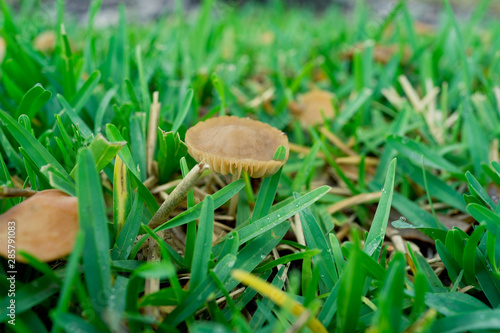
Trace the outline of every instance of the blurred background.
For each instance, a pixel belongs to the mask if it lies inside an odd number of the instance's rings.
[[[129,8],[127,12],[130,20],[140,22],[154,19],[160,15],[173,11],[178,0],[102,0],[101,10],[96,21],[97,26],[103,26],[116,23],[118,18],[117,8],[120,3],[124,3]],[[281,0],[284,6],[297,6],[310,7],[319,12],[329,6],[336,6],[348,13],[357,5],[369,6],[376,15],[384,16],[397,4],[398,0]],[[420,21],[432,24],[436,23],[442,10],[442,0],[407,0],[412,15]],[[66,10],[82,23],[86,22],[90,0],[65,0]],[[474,0],[449,0],[453,6],[457,17],[463,20],[468,18],[480,1]],[[225,10],[236,10],[247,3],[253,2],[257,3],[270,2],[274,0],[213,0],[219,8]],[[201,0],[182,0],[184,10],[196,11]],[[500,1],[494,0],[490,2],[490,16],[497,16],[500,12]],[[52,11],[57,0],[42,0],[48,12]],[[13,3],[17,6],[27,3],[37,2],[37,0],[8,0],[8,2]]]

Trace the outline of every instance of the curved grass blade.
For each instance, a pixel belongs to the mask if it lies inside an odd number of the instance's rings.
[[[156,200],[149,190],[148,190],[140,180],[140,175],[131,153],[129,145],[124,145],[122,149],[118,153],[118,155],[125,164],[132,175],[132,180],[137,186],[139,194],[143,197],[144,201],[145,202],[150,213],[153,215],[155,214],[159,207],[159,206]],[[123,137],[116,126],[112,124],[107,124],[106,129],[106,134],[110,142],[118,142],[125,141]]]
[[[396,136],[388,136],[387,141],[388,145],[417,165],[422,164],[422,156],[424,156],[424,165],[434,169],[437,169],[447,171],[451,173],[461,173],[461,170],[444,158],[440,156],[423,145],[407,138]]]
[[[482,200],[493,210],[495,210],[496,206],[493,201],[478,181],[468,170],[465,175],[466,175],[467,181],[473,193],[474,193]]]
[[[71,100],[70,105],[72,105],[75,113],[79,114],[80,111],[85,105],[92,95],[94,89],[98,84],[101,78],[101,74],[98,70],[94,70],[82,86],[79,91],[75,94]]]
[[[498,239],[500,239],[500,216],[499,216],[487,208],[481,205],[473,203],[467,206],[467,212],[475,219],[480,223],[483,222],[486,224],[488,232],[492,233]]]
[[[310,249],[312,250],[307,250],[303,252],[294,253],[280,257],[280,258],[260,266],[254,270],[255,273],[259,273],[264,272],[273,268],[279,265],[283,265],[293,261],[313,258],[322,252],[317,249]]]
[[[11,116],[4,111],[0,109],[0,121],[2,121],[12,135],[26,152],[38,168],[40,168],[45,165],[50,164],[54,166],[65,177],[69,179],[69,175],[66,171],[53,156],[49,153],[45,147],[24,128],[17,123]]]
[[[198,287],[191,291],[185,299],[170,315],[166,317],[160,328],[163,326],[176,326],[185,320],[194,313],[204,303],[211,293],[217,292],[217,284],[207,275],[203,281]],[[232,255],[227,255],[220,260],[214,268],[213,271],[220,281],[225,281],[229,275],[231,269],[236,261],[236,257]]]
[[[201,213],[202,201],[194,206],[154,229],[155,232],[168,229],[186,224],[199,218]],[[212,195],[212,197],[214,200],[214,210],[221,206],[242,189],[245,185],[244,180],[239,180],[230,184],[229,184],[217,192]],[[131,253],[134,258],[139,250],[146,239],[144,237],[135,244],[133,249]]]
[[[305,307],[296,301],[283,291],[275,287],[269,283],[253,275],[242,270],[233,270],[231,276],[254,289],[264,296],[268,298],[276,304],[289,310],[293,315],[298,316],[302,315],[306,311],[307,311]],[[327,332],[326,328],[323,325],[317,318],[313,317],[309,321],[307,325],[313,332]]]
[[[263,261],[263,260],[283,238],[290,227],[290,223],[282,223],[260,236],[248,242],[246,246],[238,252],[236,263],[234,264],[234,268],[249,271],[254,270],[257,265]],[[231,290],[238,285],[238,281],[231,278],[225,284],[226,290]]]
[[[26,92],[22,98],[20,103],[14,116],[18,118],[21,114],[25,114],[31,119],[33,119],[44,105],[49,101],[52,95],[50,91],[44,89],[41,84],[36,84],[35,86]]]
[[[201,210],[203,203],[201,202],[189,209],[173,218],[167,222],[160,226],[155,229],[155,232],[168,229],[182,225],[195,220],[199,218],[201,214]],[[214,203],[214,209],[217,209],[230,199],[243,188],[245,184],[243,180],[238,180],[229,184],[212,195]]]
[[[116,142],[110,142],[100,134],[98,134],[91,143],[88,148],[92,154],[93,157],[96,163],[96,168],[99,173],[106,165],[108,165],[111,161],[126,144],[126,141]],[[76,164],[70,174],[73,177],[75,177],[76,169],[77,171],[78,164]]]
[[[437,320],[432,327],[432,332],[441,333],[450,333],[481,330],[496,331],[500,331],[500,310],[483,310],[477,311],[450,316]]]
[[[53,321],[66,332],[70,331],[93,333],[98,333],[101,331],[92,325],[82,318],[76,315],[69,313],[56,312],[51,315]]]
[[[427,293],[425,299],[425,303],[428,307],[436,309],[440,313],[446,316],[453,316],[453,315],[489,309],[489,307],[485,304],[476,298],[467,294],[459,292],[451,292],[447,293]]]
[[[16,291],[16,297],[15,301],[16,307],[16,315],[19,315],[24,312],[43,302],[48,299],[59,291],[60,287],[58,283],[54,282],[52,278],[47,276],[43,276],[32,281],[28,284],[19,287]],[[6,296],[1,299],[0,304],[0,323],[6,322],[9,318],[7,315],[9,311],[8,307],[10,303],[11,297]]]
[[[57,98],[61,104],[71,121],[75,126],[79,128],[80,132],[85,139],[89,138],[93,134],[89,127],[77,113],[73,108],[62,95],[58,94],[57,93]]]
[[[262,234],[278,225],[297,213],[315,202],[323,196],[330,190],[330,186],[323,186],[314,190],[313,190],[299,198],[294,200],[285,206],[239,230],[238,233],[240,240],[240,245]]]

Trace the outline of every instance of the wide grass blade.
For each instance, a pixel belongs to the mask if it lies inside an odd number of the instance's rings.
[[[378,298],[378,308],[374,320],[374,327],[376,327],[378,332],[400,332],[403,300],[404,297],[403,292],[405,272],[405,265],[406,265],[403,254],[399,252],[395,256],[391,262]]]
[[[240,240],[240,245],[262,234],[278,225],[318,200],[330,190],[330,186],[323,186],[314,190],[313,190],[299,198],[294,200],[290,203],[245,227],[241,228],[238,232]]]
[[[276,195],[277,189],[283,168],[281,167],[275,174],[264,179],[259,190],[252,215],[252,221],[255,221],[268,214],[271,207],[274,201]],[[273,158],[280,160],[284,160],[286,156],[286,149],[284,146],[280,146],[276,152]]]
[[[129,214],[123,226],[119,232],[116,242],[111,253],[111,258],[114,260],[123,260],[127,259],[133,247],[135,240],[140,228],[142,215],[143,211],[142,210],[143,203],[139,196],[137,194],[129,212]]]
[[[111,290],[111,274],[109,250],[110,248],[109,239],[108,224],[102,192],[102,188],[100,179],[96,169],[96,164],[89,149],[85,148],[80,150],[78,157],[77,184],[76,191],[78,199],[78,207],[80,227],[85,234],[85,250],[83,254],[83,263],[86,283],[92,304],[97,313],[102,315],[107,305],[107,299],[103,302],[100,295],[104,292]]]
[[[299,212],[299,215],[306,242],[309,249],[317,249],[321,250],[320,255],[312,258],[314,264],[319,266],[321,278],[327,289],[331,291],[338,280],[338,275],[335,269],[335,262],[331,252],[332,252],[322,231],[317,221],[312,214],[309,208],[306,208]],[[295,199],[299,198],[299,195],[294,195]]]
[[[389,166],[384,187],[381,189],[382,193],[372,224],[365,242],[365,246],[363,251],[371,256],[375,255],[376,257],[380,252],[380,247],[383,240],[384,239],[389,217],[394,189],[394,185],[396,166],[396,159],[394,159]]]
[[[438,320],[435,323],[432,327],[432,332],[439,333],[450,333],[481,330],[496,331],[500,330],[500,310],[481,310],[479,311],[469,312],[446,317]]]
[[[196,288],[208,274],[208,269],[211,252],[214,223],[214,202],[212,196],[208,196],[203,200],[203,204],[201,211],[198,230],[196,237],[195,246],[191,268],[190,291]]]

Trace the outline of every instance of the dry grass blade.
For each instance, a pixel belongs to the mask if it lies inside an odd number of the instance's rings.
[[[151,228],[155,228],[162,223],[166,221],[169,216],[174,210],[182,199],[186,196],[190,189],[193,188],[198,179],[202,175],[203,171],[206,167],[206,164],[200,163],[195,166],[186,176],[179,184],[163,203],[155,214],[150,221],[148,225]]]
[[[263,295],[268,298],[274,303],[282,307],[288,308],[290,312],[296,316],[299,316],[306,311],[307,311],[305,307],[293,299],[286,293],[267,282],[251,274],[241,270],[232,270],[232,277],[238,280],[256,290]],[[314,332],[322,333],[327,331],[321,322],[313,316],[308,323],[308,327]]]
[[[0,198],[5,198],[26,197],[30,197],[36,194],[38,192],[33,190],[27,189],[17,188],[2,186],[0,188]]]
[[[148,176],[152,176],[153,172],[153,165],[154,155],[156,147],[157,137],[157,131],[159,120],[161,104],[158,101],[159,95],[158,91],[153,93],[153,101],[151,104],[149,118],[147,135],[146,154],[147,168],[147,172]]]
[[[383,192],[379,191],[377,192],[367,193],[363,193],[343,200],[332,205],[327,210],[329,214],[333,214],[344,209],[357,205],[372,202],[380,198]]]
[[[357,154],[345,144],[337,136],[327,129],[327,128],[324,127],[319,131],[323,134],[336,146],[341,150],[348,155],[353,156],[357,156]]]

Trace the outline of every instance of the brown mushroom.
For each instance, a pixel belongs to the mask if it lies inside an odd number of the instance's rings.
[[[50,53],[54,51],[56,45],[57,37],[56,33],[55,32],[51,30],[47,30],[42,32],[36,36],[33,42],[35,48],[40,51],[44,53]]]
[[[288,105],[293,116],[299,120],[304,126],[314,125],[323,123],[323,116],[329,119],[335,117],[335,110],[332,103],[333,94],[327,91],[319,90],[313,90],[298,97],[298,102],[292,102]]]
[[[436,28],[434,25],[421,21],[417,21],[415,24],[415,33],[416,31],[417,35],[424,36],[434,36],[436,33]]]
[[[374,62],[379,63],[384,65],[388,63],[392,58],[400,52],[400,47],[397,45],[384,45],[376,44],[373,49],[373,58]],[[358,43],[345,51],[341,54],[341,58],[343,59],[352,61],[356,52],[361,52],[367,47],[369,43]],[[401,62],[406,63],[410,61],[411,57],[411,51],[409,47],[404,47]]]
[[[247,118],[240,118],[233,116],[223,116],[200,122],[187,131],[185,139],[189,154],[197,161],[207,163],[213,171],[226,175],[230,173],[238,176],[243,169],[251,177],[257,178],[264,177],[274,174],[285,162],[288,157],[289,146],[287,136],[277,129],[265,123]],[[272,159],[277,148],[282,145],[287,149],[285,160],[281,161]]]
[[[3,61],[6,53],[6,44],[4,39],[0,37],[0,65]]]
[[[8,255],[8,238],[14,239],[15,243],[11,243],[16,249],[16,261],[26,262],[25,258],[20,255],[18,251],[22,250],[36,256],[39,260],[47,262],[66,256],[72,251],[76,235],[79,228],[77,202],[77,198],[58,190],[45,190],[36,194],[10,209],[0,216],[0,255],[12,259]]]

